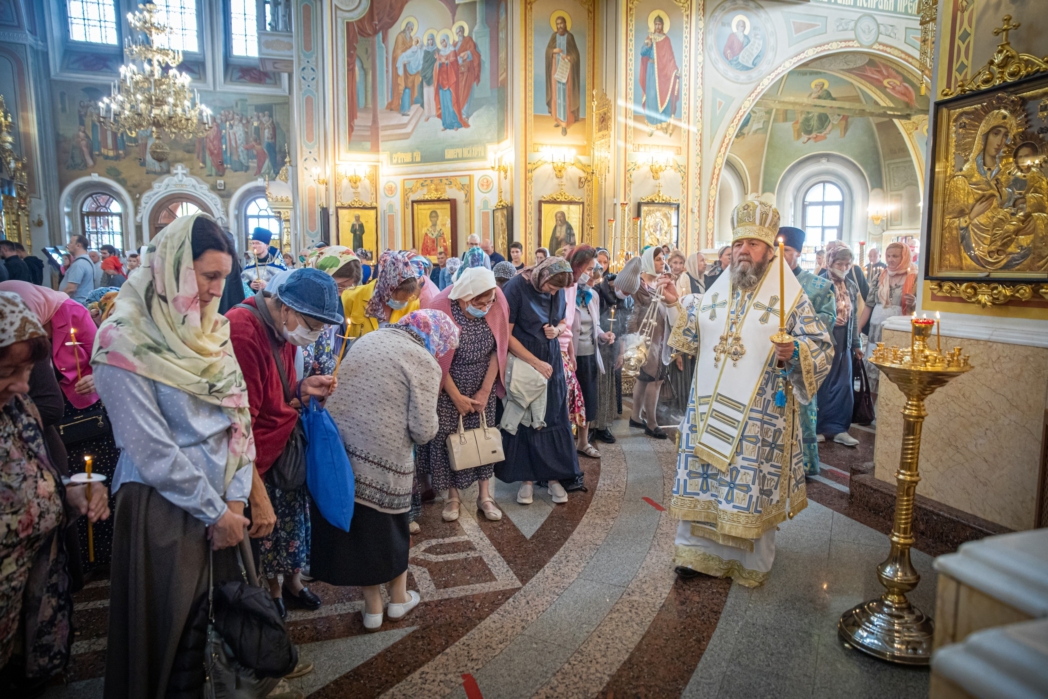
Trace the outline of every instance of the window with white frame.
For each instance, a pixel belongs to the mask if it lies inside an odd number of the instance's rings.
[[[820,248],[830,241],[841,239],[844,211],[844,197],[841,188],[832,182],[823,181],[812,185],[805,193],[803,200],[803,225],[806,235],[806,244]]]
[[[123,250],[123,231],[122,206],[118,200],[106,193],[99,192],[89,195],[83,202],[81,206],[81,219],[83,234],[88,237],[92,249],[99,249],[104,245],[111,245],[119,250]]]
[[[68,0],[66,5],[69,36],[70,41],[115,45],[119,43],[117,20],[117,14],[114,0]]]
[[[186,52],[200,52],[200,47],[197,8],[197,0],[153,0],[157,10],[158,21],[169,28],[169,33],[157,39],[158,46]]]
[[[271,209],[265,196],[260,195],[247,200],[243,208],[245,237],[248,241],[255,228],[262,228],[271,232],[275,237],[279,235],[282,229],[281,220]]]
[[[231,54],[236,57],[258,57],[258,6],[256,0],[230,0],[230,22]]]

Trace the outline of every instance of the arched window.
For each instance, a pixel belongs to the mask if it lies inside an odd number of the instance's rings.
[[[232,55],[238,57],[258,57],[258,27],[257,4],[256,0],[230,0],[230,16],[231,50]]]
[[[123,250],[123,230],[122,207],[119,201],[105,193],[95,193],[88,196],[81,206],[81,220],[83,233],[87,236],[93,249],[98,249],[103,245],[112,245],[119,250]]]
[[[830,182],[820,182],[811,186],[804,195],[803,204],[803,224],[806,234],[806,244],[822,248],[827,242],[841,238],[844,209],[844,197],[840,187]]]
[[[67,10],[69,37],[70,41],[115,45],[119,43],[118,37],[117,16],[114,0],[67,0]]]
[[[165,205],[156,218],[156,223],[154,227],[154,235],[176,219],[180,217],[194,214],[202,210],[193,202],[182,200],[176,200]]]
[[[200,52],[197,10],[197,0],[152,0],[157,9],[158,20],[169,28],[169,34],[157,38],[157,45],[162,48],[169,48],[192,53]]]
[[[248,200],[244,206],[244,224],[245,238],[249,240],[252,233],[257,226],[270,231],[276,238],[280,234],[282,227],[281,219],[272,211],[265,196],[257,196]]]

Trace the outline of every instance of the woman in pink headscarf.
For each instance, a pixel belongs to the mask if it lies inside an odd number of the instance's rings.
[[[870,290],[866,298],[866,306],[861,316],[859,326],[863,327],[870,320],[869,347],[874,347],[881,341],[884,322],[893,316],[910,315],[914,311],[916,304],[915,294],[917,277],[917,271],[911,264],[911,251],[903,242],[893,242],[885,250],[885,261],[887,266],[871,279]],[[878,369],[867,361],[867,370],[872,392],[876,392],[878,384]]]

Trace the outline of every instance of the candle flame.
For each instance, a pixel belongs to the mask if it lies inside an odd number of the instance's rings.
[[[936,319],[936,320],[940,320],[941,318],[940,312],[936,311],[935,315]]]

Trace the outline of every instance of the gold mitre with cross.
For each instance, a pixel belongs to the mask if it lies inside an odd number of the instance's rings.
[[[758,199],[752,199],[737,206],[733,211],[731,219],[732,229],[732,241],[744,239],[755,239],[763,241],[770,246],[774,246],[778,233],[780,216],[776,208],[772,205]]]

